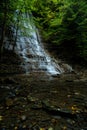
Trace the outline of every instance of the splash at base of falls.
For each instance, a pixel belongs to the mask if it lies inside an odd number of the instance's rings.
[[[38,31],[34,24],[32,17],[29,14],[25,15],[26,14],[22,15],[22,21],[19,22],[19,26],[18,35],[17,39],[16,46],[15,50],[18,55],[19,55],[22,60],[21,66],[25,69],[26,73],[33,72],[31,71],[36,72],[46,72],[51,74],[54,75],[60,74],[64,72],[64,69],[62,68],[57,64],[53,60],[50,56],[50,55],[46,53],[41,41]],[[16,30],[14,30],[14,35],[16,35]]]

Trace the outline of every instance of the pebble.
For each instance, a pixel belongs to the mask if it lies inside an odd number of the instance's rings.
[[[13,100],[9,98],[7,99],[6,100],[6,106],[8,106],[8,107],[13,105]]]
[[[5,128],[1,128],[1,130],[7,130]]]
[[[35,102],[39,100],[35,97],[31,97],[29,94],[27,97],[28,101],[33,102]]]
[[[40,130],[45,130],[45,128],[40,128]]]
[[[26,115],[22,115],[21,118],[22,121],[25,121],[26,119]]]
[[[51,127],[49,128],[47,129],[49,130],[53,130],[53,128]]]
[[[15,125],[14,130],[17,130],[19,128],[16,126]]]

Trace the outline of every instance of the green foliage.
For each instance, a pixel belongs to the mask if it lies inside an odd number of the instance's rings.
[[[67,50],[69,49],[74,51],[73,56],[80,57],[87,61],[87,1],[85,0],[79,0],[81,1],[75,0],[55,0],[43,1],[39,2],[36,0],[34,4],[36,5],[37,3],[36,9],[35,7],[33,11],[32,9],[33,14],[34,14],[37,16],[36,19],[39,24],[39,26],[43,33],[45,40],[54,44],[55,47],[55,44],[64,46],[66,49]]]
[[[22,19],[21,14],[25,12],[32,12],[34,16],[36,23],[36,24],[38,27],[42,32],[44,38],[48,43],[49,41],[49,47],[51,42],[54,46],[56,45],[60,46],[60,45],[65,47],[67,51],[68,49],[73,51],[73,55],[79,57],[80,57],[87,61],[87,1],[85,0],[79,0],[81,1],[75,0],[13,0],[15,1],[9,0],[1,0],[0,3],[0,26],[4,25],[3,26],[3,29],[5,29],[5,27],[10,25],[14,23],[15,26],[18,26],[19,22],[18,22],[20,18],[22,22]],[[14,18],[15,10],[19,10],[20,13],[16,15],[16,21]],[[22,26],[21,23],[20,26]]]

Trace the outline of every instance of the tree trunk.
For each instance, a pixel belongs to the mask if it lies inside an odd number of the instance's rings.
[[[13,52],[14,50],[16,45],[18,33],[19,25],[19,19],[21,18],[19,18],[21,14],[21,11],[20,11],[17,17],[17,21],[15,22],[18,24],[14,25],[17,27],[15,27],[16,29],[16,33],[14,43],[13,48]]]
[[[3,23],[1,36],[0,45],[0,59],[2,59],[3,50],[4,44],[5,33],[6,25],[5,18]]]
[[[13,52],[14,50],[16,45],[18,32],[18,25],[17,23],[16,34],[13,46]]]
[[[5,36],[6,26],[7,14],[7,2],[5,1],[4,13],[4,17],[2,23],[3,21],[2,26],[1,38],[0,43],[0,59],[2,59],[3,50],[4,44],[4,40]]]

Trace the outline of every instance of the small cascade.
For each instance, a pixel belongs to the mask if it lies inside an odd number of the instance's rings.
[[[21,66],[25,69],[26,73],[28,73],[32,71],[36,72],[41,71],[39,72],[43,71],[42,72],[44,71],[53,75],[58,74],[59,74],[63,73],[63,69],[57,64],[54,62],[53,61],[49,54],[46,53],[44,48],[41,42],[39,34],[37,28],[35,26],[32,18],[31,15],[27,14],[28,15],[22,15],[23,19],[24,20],[20,21],[20,29],[18,30],[18,34],[16,49],[15,49],[17,54],[21,57],[22,61],[22,62]]]

